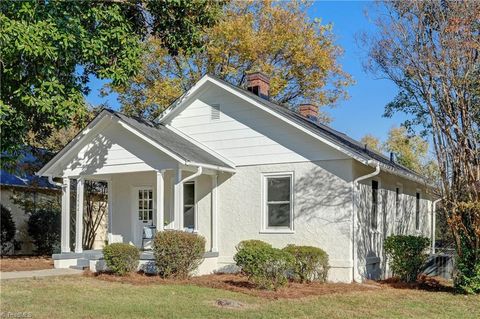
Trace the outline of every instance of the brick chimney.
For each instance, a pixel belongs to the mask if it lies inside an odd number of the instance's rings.
[[[269,91],[270,81],[268,76],[260,72],[253,72],[247,74],[247,90],[263,98],[268,99],[269,99]]]
[[[311,104],[301,104],[299,107],[299,113],[304,117],[311,121],[312,121],[316,122],[318,117],[318,106]]]

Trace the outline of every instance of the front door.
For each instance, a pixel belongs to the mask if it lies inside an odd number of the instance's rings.
[[[136,232],[135,236],[136,240],[136,245],[142,248],[143,235],[144,231],[144,227],[153,226],[153,209],[154,205],[153,196],[153,189],[148,187],[145,187],[136,189],[136,210],[134,213],[136,217]],[[151,241],[150,240],[146,240],[143,242],[144,246],[149,246]]]

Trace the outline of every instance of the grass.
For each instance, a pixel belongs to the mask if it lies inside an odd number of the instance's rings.
[[[287,299],[271,300],[235,292],[183,284],[170,285],[166,284],[136,285],[125,283],[104,281],[86,276],[82,277],[64,277],[8,281],[1,282],[1,311],[14,313],[23,312],[30,312],[33,318],[213,318],[391,318],[477,318],[480,311],[480,296],[465,296],[442,292],[433,292],[385,287],[364,291],[355,291],[297,299]],[[231,309],[219,308],[214,302],[219,299],[229,299],[244,303],[244,308]]]

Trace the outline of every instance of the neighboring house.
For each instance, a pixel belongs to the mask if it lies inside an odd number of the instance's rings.
[[[142,247],[143,228],[152,224],[159,231],[177,229],[197,232],[206,238],[207,252],[198,273],[232,270],[236,245],[244,239],[261,239],[279,248],[289,244],[318,246],[328,253],[331,267],[329,280],[347,282],[380,277],[386,272],[383,241],[390,234],[412,234],[430,236],[432,228],[432,207],[429,189],[422,176],[367,148],[347,136],[324,125],[311,122],[318,108],[310,105],[300,106],[301,116],[268,100],[268,78],[258,73],[248,75],[248,91],[207,75],[165,111],[155,123],[127,116],[111,110],[104,110],[70,143],[39,171],[39,175],[63,178],[62,253],[54,256],[56,268],[80,264],[99,268],[101,255],[83,252],[78,243],[73,253],[69,244],[69,186],[72,179],[78,179],[77,192],[82,195],[84,179],[98,179],[107,181],[109,186],[108,242],[123,242]],[[77,223],[75,242],[80,243],[82,234],[81,223]],[[83,211],[83,201],[77,201],[77,210]],[[152,258],[144,253],[142,259]]]
[[[16,229],[15,241],[17,242],[16,249],[12,251],[12,254],[33,254],[35,248],[28,233],[28,218],[29,220],[28,208],[20,203],[27,200],[31,205],[30,209],[33,210],[45,203],[52,201],[59,201],[61,194],[60,189],[49,183],[46,177],[39,177],[31,173],[32,169],[40,166],[39,161],[30,151],[25,150],[21,160],[18,162],[13,171],[0,170],[0,188],[1,204],[10,210]]]

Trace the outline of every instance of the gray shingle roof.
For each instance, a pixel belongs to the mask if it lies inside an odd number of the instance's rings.
[[[328,140],[340,145],[366,159],[371,159],[379,162],[382,166],[387,168],[393,172],[403,175],[420,182],[426,182],[427,178],[416,172],[391,160],[389,158],[382,154],[366,148],[363,144],[355,140],[343,133],[335,130],[323,124],[315,123],[292,111],[286,106],[274,103],[273,102],[258,96],[249,91],[234,85],[233,85],[226,81],[210,75],[209,76],[222,83],[234,89],[251,98],[284,117],[300,125],[304,128]]]
[[[141,118],[128,116],[122,113],[108,109],[104,109],[124,122],[160,144],[176,155],[187,161],[203,164],[232,169],[230,165],[224,162],[187,140],[167,128],[162,124],[155,123]]]

